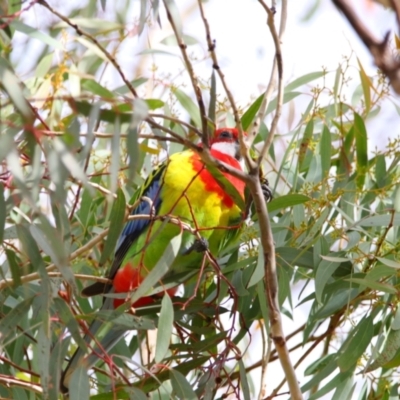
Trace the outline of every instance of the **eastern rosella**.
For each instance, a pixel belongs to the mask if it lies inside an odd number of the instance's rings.
[[[96,283],[84,289],[82,293],[86,296],[111,293],[127,293],[135,290],[146,276],[155,266],[173,238],[177,236],[183,229],[177,224],[172,224],[162,220],[161,216],[174,216],[184,223],[190,225],[199,235],[195,235],[187,230],[183,230],[180,251],[171,265],[167,274],[184,272],[190,270],[199,271],[203,258],[202,251],[206,250],[215,256],[237,236],[245,217],[230,195],[226,193],[202,161],[200,156],[194,150],[187,150],[172,155],[148,178],[138,196],[139,204],[132,212],[133,215],[148,215],[147,219],[135,219],[128,222],[122,232],[108,276],[112,284]],[[216,130],[210,142],[211,154],[217,159],[241,171],[238,135],[237,129],[224,128]],[[88,369],[96,362],[97,356],[90,352],[87,356],[84,349],[78,348],[61,376],[61,390],[67,393],[72,373],[79,364]],[[240,196],[244,199],[244,182],[224,171],[224,176],[237,190]],[[102,348],[109,350],[124,334],[123,330],[102,341]],[[111,309],[123,303],[123,299],[105,297],[102,309]],[[90,343],[102,322],[96,320],[89,326],[89,333],[85,337],[86,344]],[[151,303],[155,297],[143,297],[132,305],[138,307]],[[174,289],[169,293],[174,294]]]

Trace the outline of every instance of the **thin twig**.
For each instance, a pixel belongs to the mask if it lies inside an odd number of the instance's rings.
[[[219,65],[215,50],[216,46],[215,40],[212,40],[211,37],[210,27],[207,19],[204,12],[203,3],[201,0],[198,0],[198,4],[205,29],[206,33],[206,38],[208,47],[213,63],[213,67],[217,72],[225,91],[231,106],[234,117],[236,128],[238,129],[241,149],[241,155],[246,159],[246,163],[250,166],[253,166],[253,163],[251,159],[248,154],[248,147],[244,140],[240,117],[234,98],[226,82],[225,77]]]
[[[149,113],[149,117],[150,116],[154,118],[162,118],[180,125],[187,127],[189,131],[191,131],[195,133],[200,137],[202,137],[202,132],[201,132],[193,125],[177,118],[163,114],[155,113]]]
[[[204,147],[209,147],[209,138],[207,126],[207,120],[208,120],[206,111],[199,84],[193,68],[193,66],[186,51],[187,47],[177,27],[174,19],[170,12],[169,3],[164,0],[164,4],[169,22],[173,30],[185,64],[188,73],[192,84],[193,89],[195,93],[200,112],[202,127],[202,142]]]
[[[100,282],[106,284],[110,284],[113,282],[109,280],[109,279],[97,276],[92,275],[80,274],[74,273],[74,277],[77,279],[93,281]],[[63,275],[59,272],[48,272],[48,276],[56,278],[57,277],[61,277],[62,279]]]
[[[200,147],[189,140],[185,138],[184,138],[172,130],[162,125],[157,123],[153,120],[150,118],[145,118],[145,121],[149,123],[154,128],[160,129],[161,130],[169,134],[178,141],[178,142],[195,151],[198,153],[202,151],[201,147]]]
[[[144,139],[153,139],[157,141],[163,142],[170,142],[182,144],[182,140],[177,139],[169,136],[163,136],[152,134],[139,134],[137,138]],[[64,131],[43,130],[45,131],[41,131],[41,134],[45,136],[63,136],[67,133]],[[105,132],[93,132],[93,137],[100,139],[108,139],[114,137],[114,134]],[[79,134],[80,137],[85,137],[89,134],[84,132]],[[120,134],[120,138],[125,138],[129,135],[125,134]]]
[[[278,57],[275,55],[268,85],[264,95],[262,103],[255,119],[252,123],[248,133],[250,142],[253,142],[257,134],[262,120],[263,120],[273,92],[275,91],[277,85],[278,71]],[[284,35],[286,30],[287,12],[287,0],[282,0],[281,9],[281,14],[278,38],[274,37],[274,43],[280,43],[280,53],[282,50],[282,44]],[[269,6],[264,4],[261,0],[260,3],[264,8]],[[274,9],[273,11],[274,3],[269,10],[274,14]],[[275,29],[274,32],[270,30],[271,34],[274,34]]]
[[[275,62],[277,67],[278,81],[278,86],[277,105],[273,119],[271,123],[269,134],[267,138],[261,151],[257,161],[257,165],[260,166],[264,158],[268,152],[269,148],[273,141],[274,137],[281,114],[282,110],[283,98],[283,62],[281,46],[281,39],[276,29],[274,21],[274,12],[267,6],[263,0],[258,0],[268,14],[267,23],[268,26],[275,45]],[[284,8],[286,16],[286,5]]]
[[[30,376],[40,378],[40,374],[38,374],[33,371],[29,369],[26,369],[20,366],[9,359],[1,355],[0,356],[0,360],[1,360],[3,364],[8,364],[15,368],[16,369],[30,375]]]

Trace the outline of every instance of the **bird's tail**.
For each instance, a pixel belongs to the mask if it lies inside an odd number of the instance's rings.
[[[63,394],[68,393],[72,376],[77,367],[83,367],[88,370],[95,364],[99,357],[99,354],[104,354],[104,351],[109,351],[119,340],[125,332],[120,326],[118,329],[112,329],[104,337],[99,344],[91,345],[96,334],[105,322],[99,319],[95,319],[90,325],[88,330],[83,339],[86,345],[86,347],[79,346],[69,361],[61,376],[60,383],[60,389]],[[106,310],[113,309],[114,298],[106,297],[101,310]]]

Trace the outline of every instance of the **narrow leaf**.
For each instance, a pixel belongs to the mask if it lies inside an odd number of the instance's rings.
[[[182,236],[183,235],[179,234],[172,239],[161,257],[154,268],[150,271],[138,288],[131,296],[131,303],[133,303],[142,297],[144,297],[152,288],[168,271],[170,266],[175,259],[181,247]]]
[[[148,113],[148,104],[140,99],[135,99],[133,105],[134,103],[134,109],[130,123],[127,132],[127,150],[129,157],[129,176],[132,180],[139,165],[139,155],[138,128],[139,124],[147,117]]]
[[[206,167],[224,191],[232,198],[235,203],[241,210],[245,210],[245,205],[244,200],[236,188],[225,176],[218,168],[211,165],[206,165]]]
[[[336,359],[330,359],[329,363],[325,366],[316,374],[315,374],[313,378],[301,387],[301,391],[304,393],[306,392],[316,385],[319,385],[321,381],[327,377],[337,368],[337,364]]]
[[[157,380],[152,377],[147,377],[135,383],[135,387],[140,387],[144,392],[148,393],[148,392],[156,389],[160,386],[160,382],[163,382],[170,379],[170,371],[165,370],[157,374]],[[189,361],[183,362],[171,369],[181,372],[182,374],[186,374],[202,365],[206,362],[209,361],[209,357],[205,356],[201,356],[195,355],[196,358],[194,358]],[[106,398],[94,396],[91,400],[114,400],[115,396],[113,398],[113,393],[110,393],[110,396]]]
[[[115,122],[116,118],[119,118],[121,124],[124,123],[130,123],[132,119],[133,114],[135,114],[131,112],[131,105],[124,106],[122,110],[108,109],[99,109],[99,105],[97,102],[93,105],[85,101],[81,101],[71,100],[70,103],[72,108],[82,115],[87,116],[95,115],[97,117],[92,119],[95,123],[99,119],[102,121],[113,123]],[[141,117],[140,122],[147,114],[148,106],[145,100],[139,99],[135,99],[133,103],[134,107],[133,110],[137,112],[137,115]],[[138,112],[140,105],[140,112]]]
[[[125,206],[126,206],[124,193],[120,187],[117,191],[117,197],[114,201],[111,211],[110,215],[109,220],[110,225],[109,230],[102,254],[99,262],[101,265],[105,263],[115,248],[116,244],[124,226],[123,224],[125,215]]]
[[[289,194],[287,195],[281,196],[273,199],[269,204],[268,202],[268,212],[270,213],[274,211],[287,208],[292,207],[299,204],[303,204],[311,199],[307,196],[300,194]]]
[[[285,93],[283,99],[283,104],[285,104],[290,101],[302,94],[301,92],[287,92],[289,93]],[[277,98],[274,98],[269,104],[267,108],[266,114],[268,114],[275,110],[277,105]]]
[[[29,229],[22,225],[16,225],[18,237],[22,244],[24,249],[27,254],[29,259],[32,264],[41,275],[43,279],[45,276],[45,266],[38,247],[36,242],[32,236]]]
[[[12,250],[6,249],[5,250],[7,259],[10,269],[14,284],[14,287],[21,285],[21,270],[15,254]]]
[[[81,83],[81,87],[91,92],[92,93],[97,95],[105,99],[113,99],[115,96],[113,92],[104,87],[100,84],[94,80],[90,79],[83,79]]]
[[[370,343],[372,339],[374,333],[373,324],[373,319],[369,316],[364,318],[363,318],[355,329],[356,330],[355,334],[351,338],[351,339],[345,342],[339,352],[338,365],[341,371],[344,372],[355,366],[367,347]]]
[[[396,294],[397,292],[396,288],[391,285],[370,280],[366,279],[358,278],[350,278],[345,280],[364,286],[368,287],[372,289],[392,294]]]
[[[83,171],[83,170],[74,156],[68,149],[62,140],[58,138],[53,138],[52,143],[64,165],[69,171],[73,177],[79,180],[84,183],[88,182],[86,176]],[[88,188],[89,191],[92,188]]]
[[[211,77],[210,98],[208,113],[208,118],[215,123],[216,117],[216,80],[215,73],[214,69],[213,69]]]
[[[310,73],[296,79],[285,87],[285,92],[289,92],[297,88],[313,81],[322,77],[326,75],[326,71],[319,71]]]
[[[355,390],[356,386],[356,382],[355,384],[354,381],[353,376],[350,376],[345,382],[340,384],[337,388],[332,399],[332,400],[353,399],[353,394]]]
[[[49,383],[50,375],[49,369],[50,363],[50,348],[51,342],[50,338],[42,325],[38,331],[38,338],[37,340],[39,368],[41,381],[40,381],[43,388],[44,389],[43,393],[43,397],[45,400],[48,396]]]
[[[330,131],[326,125],[325,124],[321,135],[320,148],[321,164],[323,175],[323,177],[327,177],[329,173],[330,168],[332,148]]]
[[[159,42],[161,43],[168,46],[177,46],[178,44],[178,42],[175,35],[169,35]],[[199,43],[197,39],[191,36],[183,34],[181,37],[186,45],[188,46],[191,45],[195,45]]]
[[[41,225],[33,224],[30,227],[30,232],[41,249],[48,255],[49,255],[53,262],[61,273],[66,281],[73,287],[75,287],[75,283],[74,276],[71,269],[68,264],[68,260],[63,243],[63,240],[56,229],[49,224],[45,217],[41,217]]]
[[[0,183],[0,244],[3,240],[4,230],[5,226],[6,216],[6,204],[4,194],[4,187],[2,183]]]
[[[0,344],[4,342],[8,337],[10,333],[14,331],[20,322],[20,321],[25,319],[25,317],[29,311],[32,303],[35,297],[31,297],[18,303],[18,307],[11,309],[0,321]]]
[[[140,36],[142,33],[147,20],[147,0],[140,0],[140,14],[139,18],[138,35]]]
[[[354,113],[354,129],[356,145],[356,155],[357,175],[356,180],[358,189],[360,189],[363,187],[367,171],[368,163],[368,153],[367,134],[364,122],[362,118],[358,113]]]
[[[262,245],[260,244],[258,251],[258,258],[256,267],[253,273],[247,286],[249,288],[253,286],[263,279],[265,274],[264,261],[263,253],[262,249]]]
[[[243,130],[247,130],[259,110],[265,95],[265,93],[264,93],[258,97],[251,105],[242,116],[241,121]]]
[[[359,67],[360,71],[360,78],[364,96],[366,112],[366,114],[368,114],[370,110],[371,106],[371,89],[373,86],[371,80],[366,73],[358,57],[357,56],[357,60]]]
[[[200,115],[199,108],[188,95],[179,89],[175,89],[173,92],[174,96],[175,95],[179,102],[182,106],[188,113],[190,117],[194,122],[194,123],[197,127],[201,127],[201,120]]]
[[[164,4],[172,20],[173,24],[174,24],[179,38],[182,36],[182,22],[180,17],[178,8],[173,0],[164,0]]]
[[[375,174],[376,182],[379,188],[383,188],[386,184],[387,179],[386,168],[386,160],[384,155],[382,154],[378,154],[375,158],[376,162],[375,163]]]
[[[35,28],[25,24],[18,19],[14,19],[11,23],[10,26],[14,29],[22,33],[24,33],[29,37],[37,39],[42,42],[54,48],[62,51],[64,49],[62,42],[53,38],[45,33],[41,30]]]
[[[310,143],[312,138],[314,127],[313,119],[310,119],[306,126],[301,143],[300,142],[299,156],[299,160],[300,170],[304,169],[303,168],[304,161],[306,157],[307,151],[309,148]]]
[[[51,366],[50,371],[49,399],[50,400],[55,400],[59,399],[59,381],[61,376],[62,366],[66,356],[70,342],[70,339],[60,336],[56,342],[52,344],[51,354],[49,364]]]
[[[129,395],[129,400],[149,400],[148,396],[141,390],[137,388],[133,387],[123,387],[124,391]],[[118,392],[118,399],[122,398],[122,396],[120,397],[119,398],[120,392]]]
[[[243,395],[244,400],[251,400],[250,389],[249,384],[247,378],[247,373],[243,362],[242,359],[239,359],[239,365],[240,379],[241,387]]]
[[[21,84],[18,79],[14,74],[8,67],[8,63],[0,56],[0,79],[1,85],[6,91],[17,110],[23,115],[24,119],[28,122],[33,120],[34,115],[22,91]]]
[[[120,148],[121,126],[121,122],[118,115],[114,123],[114,131],[113,135],[111,139],[111,155],[110,178],[110,192],[115,193],[118,183],[118,174],[120,167]]]
[[[391,329],[393,330],[397,330],[400,329],[400,307],[398,307],[396,311],[396,313],[391,325]]]
[[[357,225],[369,227],[374,227],[387,226],[391,224],[394,226],[400,226],[400,213],[397,213],[393,216],[387,213],[383,215],[376,215],[362,219],[361,220],[356,222],[355,227]]]
[[[348,372],[343,374],[341,373],[336,374],[333,378],[329,379],[327,383],[321,386],[318,391],[312,394],[307,400],[315,400],[320,398],[338,387],[342,384],[343,380],[345,380],[351,376],[351,372]]]
[[[397,353],[400,348],[400,330],[391,330],[388,336],[382,351],[378,356],[373,363],[368,366],[364,372],[369,372],[374,370],[385,365],[390,362],[392,363],[391,367],[395,365],[394,359],[397,359],[396,362],[399,362]]]
[[[198,398],[194,391],[193,392],[192,386],[186,379],[184,375],[177,370],[171,369],[170,374],[171,381],[172,387],[174,391],[175,396],[182,400],[197,400]]]
[[[54,298],[53,301],[55,305],[58,312],[58,315],[62,321],[68,328],[68,329],[78,346],[82,347],[86,351],[87,347],[86,343],[83,339],[81,335],[80,328],[79,324],[72,313],[71,310],[62,299],[58,298]]]
[[[315,281],[315,287],[316,285],[315,293],[317,301],[322,305],[322,296],[325,286],[332,275],[340,265],[341,263],[323,260],[319,264],[316,272]]]
[[[172,332],[173,327],[174,313],[172,302],[167,292],[162,299],[160,315],[158,323],[155,360],[157,363],[161,362],[167,353],[169,348]]]
[[[399,269],[400,269],[400,263],[393,260],[388,259],[381,257],[377,257],[378,260],[383,264],[392,268]]]
[[[90,386],[89,381],[88,372],[84,366],[79,365],[72,374],[69,386],[69,400],[88,400],[90,396]]]
[[[143,101],[145,102],[150,110],[155,110],[164,107],[165,103],[162,100],[158,99],[144,99]],[[138,100],[140,99],[135,99]]]

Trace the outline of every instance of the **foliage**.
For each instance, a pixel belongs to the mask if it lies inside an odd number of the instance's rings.
[[[157,72],[129,77],[117,56],[129,35],[141,35],[144,29],[159,30],[167,21],[160,16],[163,9],[157,1],[134,3],[138,23],[133,30],[128,29],[125,8],[103,12],[104,3],[91,2],[73,11],[54,9],[43,2],[34,6],[10,2],[10,9],[3,12],[0,40],[1,125],[0,148],[1,175],[0,196],[1,279],[0,284],[0,397],[20,399],[59,399],[58,382],[65,361],[82,341],[83,323],[100,317],[133,333],[117,344],[110,357],[105,353],[89,377],[83,367],[74,374],[70,399],[145,399],[147,393],[153,398],[210,399],[229,394],[250,400],[259,389],[250,372],[259,368],[265,359],[272,363],[278,358],[263,331],[269,331],[267,302],[263,287],[264,266],[259,248],[259,225],[255,214],[243,234],[241,244],[220,255],[217,272],[210,266],[202,278],[200,290],[194,291],[195,281],[186,282],[178,298],[165,297],[155,305],[139,308],[134,316],[118,310],[105,316],[98,312],[101,298],[85,299],[78,294],[89,281],[105,275],[131,199],[152,169],[169,153],[180,151],[186,145],[199,141],[195,131],[202,131],[202,121],[194,92]],[[375,153],[368,147],[368,120],[379,117],[382,104],[388,105],[388,87],[382,76],[369,77],[358,62],[359,82],[350,101],[346,97],[351,60],[345,58],[336,71],[316,71],[286,83],[284,102],[303,106],[292,131],[277,136],[271,148],[265,170],[274,189],[274,199],[269,206],[279,271],[279,300],[283,314],[293,320],[291,331],[285,331],[295,366],[306,364],[305,372],[298,371],[302,391],[314,400],[329,392],[335,398],[388,398],[397,393],[398,381],[396,353],[400,348],[398,300],[399,238],[399,139],[391,139],[384,153]],[[229,102],[217,95],[220,89],[214,75],[210,81],[203,77],[202,92],[208,103],[210,121],[233,120]],[[19,76],[25,59],[16,55],[21,47],[35,46],[37,56],[28,75]],[[275,98],[269,104],[253,149],[256,154],[268,133],[267,124],[278,104]],[[241,111],[243,126],[248,127],[262,104],[260,97]],[[39,29],[24,20],[33,8],[46,16],[48,25]],[[145,335],[155,326],[159,327],[154,361],[145,345]],[[139,56],[141,62],[162,52],[148,47]],[[369,378],[356,391],[357,374],[365,370]],[[295,316],[303,306],[309,314],[304,324]],[[180,23],[178,7],[170,0],[173,19]],[[275,384],[271,396],[285,391],[284,382]],[[103,77],[110,69],[117,76],[109,83]],[[181,58],[178,47],[172,43],[170,53]],[[183,36],[188,45],[197,45],[194,38]],[[288,143],[282,156],[281,138]],[[293,351],[302,348],[300,359]]]

